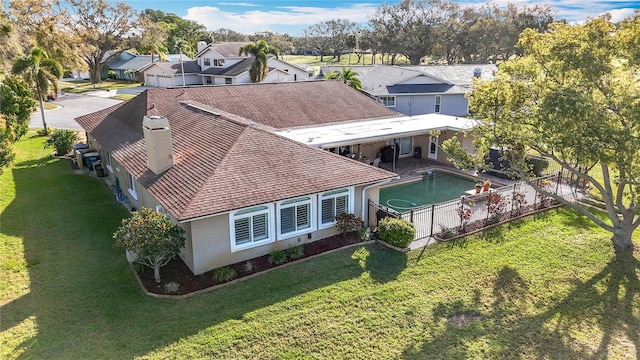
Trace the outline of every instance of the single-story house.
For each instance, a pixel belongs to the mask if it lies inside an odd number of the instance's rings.
[[[377,64],[360,66],[356,65],[348,66],[357,73],[362,85],[362,91],[391,109],[410,116],[434,113],[463,117],[468,115],[468,100],[466,95],[472,91],[473,78],[480,78],[486,80],[491,80],[497,71],[497,66],[492,64],[436,65],[383,65]],[[342,71],[343,66],[323,66],[320,70],[320,76],[336,71]]]
[[[366,218],[366,199],[377,200],[379,187],[396,177],[394,173],[293,140],[277,133],[289,129],[399,117],[397,113],[337,81],[311,81],[223,86],[149,89],[131,100],[75,119],[86,130],[89,146],[100,153],[111,182],[119,185],[133,206],[156,208],[184,229],[187,242],[180,256],[195,274],[337,234],[334,216],[345,211]]]

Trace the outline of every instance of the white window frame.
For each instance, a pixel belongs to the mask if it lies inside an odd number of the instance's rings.
[[[225,65],[225,59],[213,59],[213,66],[216,67],[224,67]]]
[[[267,204],[263,205],[260,205],[249,208],[239,209],[229,213],[229,226],[231,251],[234,252],[262,246],[271,243],[275,241],[274,216],[274,208],[273,204]],[[256,216],[266,214],[267,214],[266,224],[267,228],[267,238],[258,241],[253,240],[253,232],[250,228],[250,235],[252,239],[248,243],[238,244],[236,242],[236,230],[235,226],[236,220],[239,220],[249,218],[251,219]],[[254,226],[252,220],[250,220],[250,226]]]
[[[136,200],[138,199],[138,196],[136,190],[136,185],[134,177],[129,173],[128,175],[129,185],[128,191],[131,196]]]
[[[106,167],[109,171],[109,172],[113,173],[114,171],[112,166],[112,162],[111,153],[107,151],[105,157]]]
[[[317,230],[317,217],[316,213],[317,205],[317,197],[313,195],[281,201],[276,204],[276,215],[277,223],[276,221],[277,233],[277,239],[280,240],[286,239],[305,234],[313,232]],[[281,232],[282,218],[282,209],[295,208],[294,219],[294,223],[296,223],[296,230],[284,233]],[[297,215],[298,207],[303,205],[308,205],[309,209],[309,213],[308,214],[310,226],[306,228],[297,229]]]
[[[437,95],[435,96],[434,105],[434,113],[440,113],[441,111],[441,99],[442,101],[441,95]]]
[[[404,138],[399,138],[395,139],[395,142],[400,148],[399,157],[408,157],[413,155],[412,148],[413,150],[413,137],[402,137]],[[401,144],[403,139],[410,139],[410,143],[406,153],[403,153]],[[391,140],[387,140],[387,145],[394,145],[395,147],[394,140],[394,139],[389,139]]]
[[[211,66],[211,59],[209,58],[203,58],[203,66]]]
[[[335,200],[334,203],[334,209],[333,207],[334,216],[332,222],[322,223],[322,204],[324,200],[333,199],[347,195],[346,212],[349,213],[354,213],[354,187],[348,188],[338,189],[322,193],[318,195],[318,219],[319,229],[324,229],[332,227],[336,225],[335,214],[336,211],[335,206]]]
[[[380,96],[379,98],[381,103],[385,106],[391,108],[395,107],[396,105],[396,96]]]

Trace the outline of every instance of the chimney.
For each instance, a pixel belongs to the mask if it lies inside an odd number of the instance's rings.
[[[155,115],[153,116],[144,116],[142,124],[149,169],[157,175],[172,167],[173,163],[172,146],[172,141],[169,123],[165,117]]]
[[[199,41],[197,44],[197,50],[198,54],[200,52],[207,47],[207,43],[204,41]]]

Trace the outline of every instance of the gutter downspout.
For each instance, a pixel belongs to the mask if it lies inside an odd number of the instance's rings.
[[[397,177],[385,180],[378,183],[371,184],[366,186],[362,189],[361,204],[362,202],[361,211],[361,220],[362,218],[364,223],[365,215],[366,204],[365,202],[366,198],[365,196],[366,190],[376,186],[381,186],[386,184],[390,182],[391,180],[399,178],[399,176],[397,176]],[[368,226],[368,220],[366,223],[367,223]]]

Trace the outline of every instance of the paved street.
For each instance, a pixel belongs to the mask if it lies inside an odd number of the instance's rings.
[[[116,91],[97,90],[88,93],[80,94],[63,93],[52,103],[58,105],[58,108],[51,110],[45,110],[46,122],[49,127],[78,130],[83,130],[74,120],[74,118],[97,111],[122,102],[119,100],[111,99],[107,97],[116,95]],[[42,118],[39,109],[39,105],[36,103],[38,111],[31,114],[30,127],[35,128],[42,128]],[[138,93],[144,90],[144,88],[135,88],[131,89],[118,89],[117,93]]]

